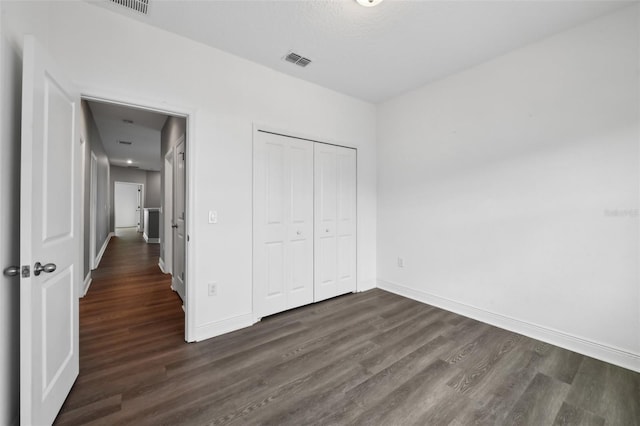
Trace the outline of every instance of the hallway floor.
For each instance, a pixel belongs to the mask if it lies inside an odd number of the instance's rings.
[[[154,383],[164,377],[162,369],[150,367],[155,359],[170,350],[190,347],[184,341],[184,314],[180,298],[170,288],[172,276],[163,274],[158,267],[159,244],[146,244],[135,228],[119,228],[111,240],[98,268],[92,272],[93,281],[86,296],[80,300],[80,374],[57,419],[55,424],[82,424],[120,409],[123,394],[134,387]]]

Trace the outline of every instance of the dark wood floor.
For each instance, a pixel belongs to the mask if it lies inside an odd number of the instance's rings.
[[[351,424],[392,425],[416,424],[425,425],[640,425],[640,374],[379,290],[337,298],[270,317],[254,326],[196,344],[183,343],[184,316],[179,299],[169,288],[170,279],[159,272],[157,265],[158,245],[145,245],[137,235],[112,239],[88,294],[80,303],[80,375],[55,424],[214,425],[298,425]]]

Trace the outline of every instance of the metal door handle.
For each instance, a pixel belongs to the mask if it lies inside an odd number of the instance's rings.
[[[4,275],[7,276],[11,277],[16,276],[20,273],[20,267],[18,266],[10,266],[6,268],[5,268],[3,272]]]
[[[39,262],[35,263],[33,271],[34,275],[38,276],[41,272],[50,273],[55,271],[56,269],[56,265],[52,263],[50,263],[43,265]]]
[[[302,233],[299,229],[296,233],[297,235],[301,235]]]
[[[178,228],[178,225],[176,224],[170,226],[173,228]]]

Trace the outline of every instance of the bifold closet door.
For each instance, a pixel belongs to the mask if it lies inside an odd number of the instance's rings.
[[[313,261],[313,161],[314,155],[312,142],[257,131],[254,143],[254,260],[253,264],[254,286],[254,314],[258,318],[313,302]]]
[[[314,148],[315,152],[314,206],[315,210],[314,267],[314,300],[318,301],[343,294],[356,291],[356,151],[352,149],[317,143]]]

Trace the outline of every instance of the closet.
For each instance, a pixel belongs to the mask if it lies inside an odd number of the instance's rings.
[[[254,317],[259,318],[289,309],[343,294],[356,291],[356,150],[256,130],[254,140],[253,230],[253,301]]]

